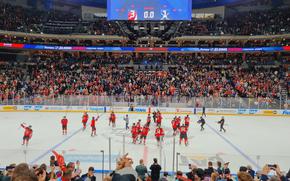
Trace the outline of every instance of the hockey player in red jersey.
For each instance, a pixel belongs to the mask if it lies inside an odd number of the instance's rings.
[[[28,127],[23,124],[25,123],[21,124],[21,127],[25,129],[23,138],[23,142],[22,145],[26,144],[27,147],[29,142],[29,141],[32,137],[33,129],[32,131],[32,127],[30,124]]]
[[[160,116],[161,114],[162,113],[158,110],[157,109],[156,117]]]
[[[187,115],[184,119],[184,123],[186,128],[188,128],[189,127],[190,121],[189,115]]]
[[[161,127],[162,117],[162,116],[160,112],[158,110],[157,115],[157,119],[156,120],[157,126],[160,125]]]
[[[179,127],[178,128],[179,124],[177,118],[175,117],[172,121],[173,135],[174,137],[177,133],[177,131]]]
[[[160,144],[160,141],[163,141],[164,134],[163,127],[162,129],[160,125],[156,128],[155,132],[155,136],[159,147]]]
[[[180,145],[183,139],[185,144],[187,146],[188,145],[188,141],[187,132],[188,130],[186,126],[184,125],[183,125],[179,128],[180,132],[180,138],[179,143]]]
[[[140,142],[139,144],[143,143],[141,142],[143,141],[144,146],[146,143],[146,139],[148,134],[150,130],[148,125],[146,123],[142,129],[141,133]]]
[[[147,126],[149,127],[151,122],[151,118],[150,114],[148,114],[146,122]]]
[[[115,127],[116,126],[115,121],[116,123],[116,116],[113,111],[112,112],[109,119],[109,126],[111,122],[112,123],[112,127]]]
[[[97,120],[98,122],[99,117],[99,115],[95,120],[95,117],[92,117],[91,124],[92,131],[91,134],[92,138],[94,136],[96,136],[96,128],[95,124]]]
[[[141,120],[139,119],[136,125],[138,131],[138,135],[141,133],[142,129],[141,124]]]
[[[132,137],[134,145],[135,143],[136,145],[136,141],[138,136],[138,130],[134,122],[131,129]]]
[[[68,120],[65,115],[61,121],[62,127],[62,131],[63,135],[66,135],[67,134],[67,130]]]
[[[83,130],[87,129],[86,128],[86,125],[89,117],[88,116],[87,112],[84,112],[84,113],[82,117]]]
[[[176,118],[177,124],[179,129],[181,125],[181,117],[180,116]]]

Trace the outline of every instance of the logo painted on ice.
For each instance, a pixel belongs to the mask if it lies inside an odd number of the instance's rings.
[[[290,115],[290,111],[286,110],[284,110],[282,114],[285,115]]]

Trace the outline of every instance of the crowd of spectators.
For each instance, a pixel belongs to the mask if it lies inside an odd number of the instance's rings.
[[[3,3],[0,2],[0,29],[3,30],[24,32],[31,33],[36,33],[59,34],[80,34],[103,35],[122,35],[120,29],[116,23],[107,21],[106,18],[102,17],[95,18],[95,21],[93,22],[82,21],[81,16],[77,15],[70,12],[64,12],[56,10],[47,11],[43,11],[21,7]]]
[[[5,171],[0,173],[0,180],[3,181],[85,181],[89,180],[92,181],[96,181],[96,178],[94,174],[94,167],[89,167],[87,173],[82,173],[80,166],[80,162],[78,161],[74,162],[70,162],[66,164],[63,162],[64,160],[63,156],[55,152],[57,156],[52,155],[50,159],[50,166],[44,163],[40,165],[35,164],[33,165],[29,165],[25,163],[21,163],[17,165],[16,164],[12,164],[6,167]],[[62,162],[59,161],[59,158],[61,158]]]
[[[142,159],[139,162],[140,164],[133,167],[134,163],[133,159],[126,154],[117,160],[115,169],[103,176],[103,181],[165,181],[173,180],[182,181],[263,181],[288,181],[290,178],[290,169],[288,173],[282,172],[278,164],[271,165],[267,164],[260,170],[254,171],[250,165],[246,166],[240,166],[239,170],[236,171],[237,175],[232,173],[229,167],[229,162],[223,163],[219,161],[216,163],[209,161],[207,168],[199,168],[198,166],[190,164],[189,172],[176,171],[170,175],[167,171],[162,171],[163,169],[155,157],[151,166],[147,168]],[[0,173],[0,180],[3,181],[95,181],[101,178],[101,175],[96,176],[94,167],[89,167],[87,172],[83,172],[80,166],[80,161],[65,163],[64,156],[53,151],[56,155],[52,155],[50,161],[50,166],[48,166],[44,163],[40,165],[29,165],[25,163],[17,164],[12,164],[6,167],[5,171]]]
[[[30,30],[37,31],[38,31],[38,27],[37,26],[41,23],[42,17],[43,19],[42,13],[36,10],[30,11],[25,10],[23,7],[17,6],[13,6],[9,4],[0,3],[0,29],[3,30],[16,31],[20,31],[29,32]]]
[[[257,69],[253,70],[255,71],[241,71],[233,70],[231,73],[232,75],[232,79],[235,86],[235,88],[242,96],[255,97],[267,97],[267,96],[275,98],[280,98],[280,91],[279,93],[280,81],[278,71],[264,71]]]
[[[64,12],[55,10],[51,11],[45,11],[33,10],[18,6],[13,6],[9,4],[0,3],[0,29],[5,30],[42,33],[40,32],[49,33],[67,34],[74,33],[82,33],[96,35],[129,35],[128,32],[122,32],[121,27],[116,21],[108,21],[103,17],[95,18],[94,22],[90,22],[83,21],[79,15],[76,15],[69,12]],[[211,19],[203,20],[197,19],[193,19],[190,21],[185,21],[180,25],[178,25],[169,21],[163,23],[167,28],[165,29],[174,29],[172,36],[193,35],[257,35],[280,34],[286,33],[290,31],[290,13],[289,9],[273,9],[269,10],[248,12],[237,12],[232,15],[227,16],[223,19],[218,17]],[[176,28],[170,28],[170,26],[175,26],[180,28],[176,31]],[[161,36],[165,32],[161,33],[155,32],[155,34]],[[134,33],[133,29],[131,33]],[[146,36],[146,32],[145,34],[142,36]]]
[[[207,61],[200,61],[196,64],[186,63],[176,66],[176,61],[173,66],[169,66],[160,70],[140,70],[132,65],[132,67],[127,63],[131,62],[132,55],[120,55],[115,57],[105,58],[104,55],[89,57],[82,56],[76,59],[71,55],[64,59],[58,54],[53,53],[49,54],[36,54],[30,58],[22,61],[2,61],[0,65],[0,97],[2,101],[10,99],[18,100],[23,98],[44,97],[57,97],[61,95],[90,95],[113,96],[123,96],[127,97],[136,96],[148,96],[159,97],[172,96],[195,97],[230,97],[259,98],[279,99],[281,97],[280,90],[280,81],[286,80],[285,70],[280,67],[275,68],[243,67],[238,60],[234,60],[232,64],[224,65],[218,65],[216,60],[210,63]],[[113,60],[119,62],[112,64]],[[194,60],[188,59],[189,63]],[[212,65],[215,61],[216,66]],[[187,59],[185,55],[184,59]]]
[[[237,12],[229,16],[224,19],[218,18],[203,20],[199,20],[185,21],[180,27],[176,36],[189,35],[270,35],[281,34],[286,33],[290,31],[290,16],[289,9],[273,9],[265,11],[243,12]]]

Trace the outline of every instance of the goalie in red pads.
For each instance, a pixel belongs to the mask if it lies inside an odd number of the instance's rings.
[[[29,140],[32,138],[33,129],[32,131],[32,127],[30,124],[28,127],[23,124],[25,123],[21,124],[21,127],[25,129],[23,138],[23,142],[22,145],[26,144],[27,147],[28,145]]]
[[[89,117],[87,113],[88,112],[84,112],[83,116],[82,117],[83,130],[87,129],[86,128],[86,125]]]
[[[160,125],[156,128],[155,132],[155,136],[159,147],[160,144],[160,141],[163,141],[164,134],[163,127],[162,129]]]

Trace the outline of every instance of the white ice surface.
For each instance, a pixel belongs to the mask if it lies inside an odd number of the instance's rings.
[[[162,124],[165,129],[165,135],[164,142],[162,147],[158,147],[154,138],[155,127],[152,122],[148,138],[147,145],[133,145],[131,142],[130,131],[125,131],[125,123],[123,120],[124,115],[117,113],[117,127],[114,129],[108,126],[108,121],[109,113],[101,114],[100,120],[96,123],[97,133],[96,137],[90,137],[90,126],[84,131],[77,131],[82,128],[81,121],[82,113],[67,113],[67,118],[69,119],[68,132],[67,136],[62,136],[61,129],[60,120],[65,113],[30,113],[26,112],[20,113],[2,113],[0,115],[0,134],[1,138],[0,155],[0,166],[3,167],[11,163],[16,163],[25,162],[33,164],[35,160],[37,164],[44,163],[49,164],[49,158],[52,153],[48,151],[53,147],[60,153],[64,152],[66,161],[76,161],[73,159],[80,159],[84,173],[89,166],[94,166],[96,170],[101,170],[101,154],[100,150],[104,150],[105,154],[105,169],[109,169],[108,156],[109,152],[108,139],[110,136],[112,140],[112,147],[111,152],[113,156],[111,168],[114,169],[116,156],[123,154],[123,135],[125,135],[125,151],[134,159],[134,166],[138,164],[140,158],[145,159],[145,162],[149,167],[153,158],[157,158],[165,171],[172,171],[173,165],[173,140],[171,126],[171,120],[175,115],[163,115],[164,119]],[[203,132],[199,132],[200,126],[197,124],[198,116],[190,115],[191,121],[189,132],[189,146],[179,145],[177,136],[176,141],[176,152],[180,153],[178,161],[178,170],[187,171],[189,163],[202,167],[206,167],[207,162],[210,160],[214,162],[218,160],[230,162],[230,168],[234,174],[241,165],[252,165],[254,169],[268,163],[272,164],[277,163],[284,170],[290,169],[290,146],[289,142],[290,134],[290,117],[234,116],[225,116],[227,133],[222,133],[218,132],[219,125],[216,123],[220,118],[220,116],[207,116],[206,120],[208,124]],[[24,130],[19,126],[23,122],[32,125],[34,132],[32,140],[27,148],[21,145]],[[130,125],[140,119],[145,123],[146,119],[146,114],[129,114]],[[96,114],[89,113],[90,118]],[[184,115],[181,115],[183,121]]]

